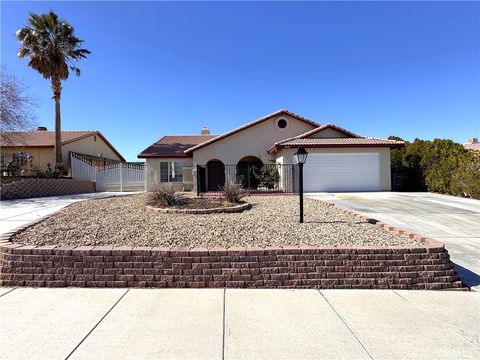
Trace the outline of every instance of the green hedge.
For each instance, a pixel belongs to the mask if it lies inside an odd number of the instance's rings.
[[[480,199],[480,154],[470,150],[466,150],[462,145],[449,140],[436,139],[432,141],[416,139],[412,142],[406,142],[405,147],[391,150],[391,164],[393,176],[400,175],[403,180],[400,191],[430,191]],[[403,140],[391,135],[388,139]]]

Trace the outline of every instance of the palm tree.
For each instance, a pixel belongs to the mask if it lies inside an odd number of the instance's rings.
[[[18,58],[24,58],[28,56],[28,66],[39,72],[45,79],[50,79],[53,92],[53,98],[55,101],[55,156],[54,161],[57,167],[63,169],[63,161],[61,147],[61,125],[60,102],[62,86],[62,80],[66,80],[69,75],[69,70],[74,71],[78,77],[80,74],[80,69],[74,65],[76,61],[86,57],[91,51],[80,47],[83,41],[74,35],[74,29],[70,24],[63,20],[59,20],[58,16],[52,11],[39,15],[31,13],[28,19],[28,25],[17,31],[16,36],[21,45],[18,54]]]

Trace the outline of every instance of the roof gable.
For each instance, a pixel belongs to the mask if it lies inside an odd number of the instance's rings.
[[[223,134],[198,144],[190,148],[185,151],[187,154],[211,144],[220,140],[228,137],[246,129],[261,123],[265,121],[280,115],[288,115],[291,117],[309,124],[316,127],[320,125],[313,121],[296,114],[284,109],[280,109],[272,113],[241,126]]]
[[[269,154],[274,153],[285,147],[296,147],[300,146],[311,147],[400,147],[404,145],[404,142],[385,139],[371,138],[364,137],[333,124],[328,123],[300,135],[282,140],[274,144],[268,151]],[[333,130],[346,136],[338,137],[321,137],[315,136],[328,129]]]
[[[2,145],[6,147],[54,147],[55,143],[55,131],[37,131],[12,132],[11,141]],[[77,131],[61,131],[61,144],[64,145],[96,135],[102,139],[119,157],[122,161],[126,161],[123,157],[102,134],[100,131],[88,130],[79,130]]]
[[[359,135],[336,125],[329,123],[328,123],[314,129],[310,131],[292,138],[293,139],[301,139],[313,137],[317,137],[316,136],[312,136],[326,131],[330,129],[335,131],[344,135],[346,135],[342,137],[353,138],[361,138],[363,137]]]
[[[219,135],[166,135],[144,150],[138,155],[138,158],[169,157],[189,157],[184,153],[187,149],[198,144],[214,138]]]

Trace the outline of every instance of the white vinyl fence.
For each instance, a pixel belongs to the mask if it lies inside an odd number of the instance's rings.
[[[145,165],[141,164],[121,163],[117,163],[105,166],[96,166],[87,160],[76,154],[71,154],[71,166],[72,178],[77,179],[86,179],[96,182],[96,191],[141,191],[145,190]]]

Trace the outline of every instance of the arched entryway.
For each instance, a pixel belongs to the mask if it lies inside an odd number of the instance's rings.
[[[258,176],[263,166],[263,162],[259,158],[252,156],[246,156],[239,161],[236,166],[237,180],[241,182],[243,187],[246,189],[257,189],[258,185]]]
[[[210,160],[206,165],[207,191],[218,191],[225,183],[225,167],[223,163],[219,160]]]

